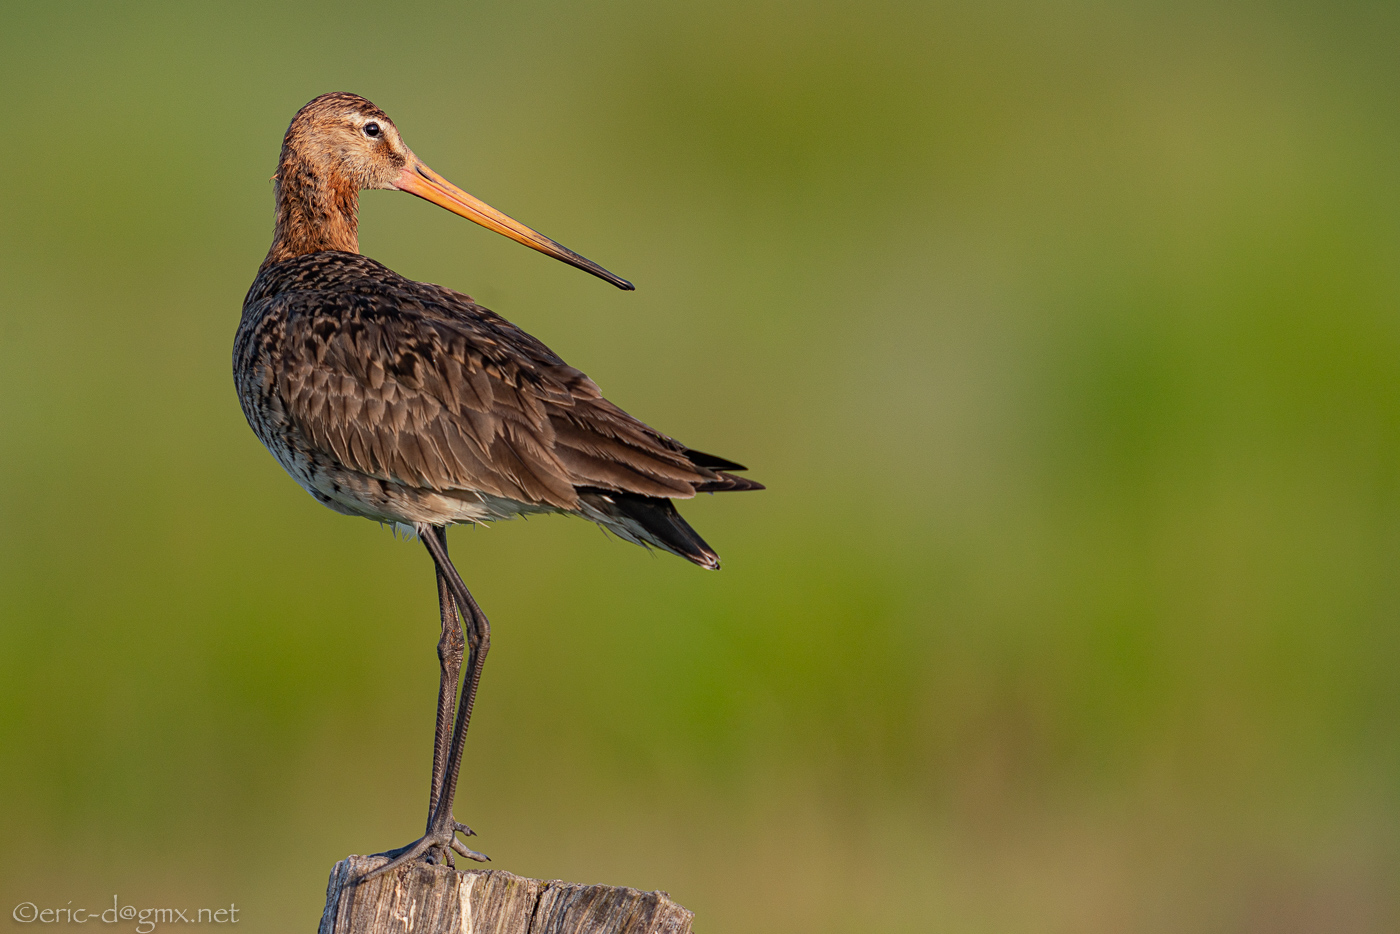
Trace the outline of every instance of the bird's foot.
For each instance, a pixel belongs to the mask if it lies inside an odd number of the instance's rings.
[[[416,860],[422,860],[430,864],[441,864],[455,869],[454,853],[478,862],[489,862],[489,857],[468,848],[456,838],[458,832],[470,837],[475,833],[467,826],[450,818],[441,826],[431,830],[418,840],[406,846],[375,855],[390,857],[390,861],[365,875],[365,880],[384,874]]]

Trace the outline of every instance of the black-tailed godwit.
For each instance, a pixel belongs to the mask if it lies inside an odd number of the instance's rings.
[[[452,852],[484,861],[455,836],[472,833],[452,812],[466,734],[490,638],[489,623],[447,556],[446,527],[545,512],[583,516],[631,542],[660,548],[707,568],[719,568],[718,556],[675,511],[672,501],[704,492],[761,489],[761,484],[733,475],[742,465],[694,450],[656,431],[606,400],[593,382],[527,333],[458,292],[405,278],[357,252],[358,192],[369,188],[406,191],[630,291],[633,285],[474,198],[433,172],[415,156],[385,113],[361,96],[337,92],[316,98],[296,113],[284,138],[276,179],[276,225],[273,243],[246,298],[232,356],[235,380],[244,413],[257,436],[292,477],[318,501],[336,511],[413,529],[435,563],[442,627],[438,648],[441,669],[427,833],[398,851],[379,873],[418,858],[453,863]],[[458,697],[464,651],[467,674]]]

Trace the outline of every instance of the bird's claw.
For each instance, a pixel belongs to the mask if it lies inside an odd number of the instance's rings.
[[[453,852],[477,862],[490,862],[489,857],[468,848],[456,838],[456,833],[461,832],[467,835],[475,835],[470,828],[453,820],[449,830],[430,832],[407,846],[387,851],[378,855],[391,857],[389,862],[365,874],[363,879],[367,881],[421,858],[431,862],[439,862],[437,854],[441,854],[441,862],[451,868],[455,868]]]
[[[454,837],[451,843],[451,848],[464,857],[479,862],[490,862],[489,856],[470,849]]]

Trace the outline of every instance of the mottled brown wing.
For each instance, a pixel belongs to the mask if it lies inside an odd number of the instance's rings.
[[[646,426],[603,398],[596,385],[529,335],[456,292],[396,277],[391,288],[381,279],[374,290],[288,291],[273,300],[281,306],[269,318],[281,319],[281,361],[275,372],[276,388],[289,421],[307,441],[347,467],[372,477],[436,491],[469,490],[543,506],[576,509],[578,486],[656,497],[685,498],[699,489],[726,488],[727,476],[691,461],[684,446]]]

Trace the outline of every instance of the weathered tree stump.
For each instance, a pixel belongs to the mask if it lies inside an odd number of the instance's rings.
[[[388,861],[385,857],[352,856],[336,864],[331,874],[319,934],[570,934],[690,934],[693,913],[671,901],[666,892],[642,892],[633,888],[534,880],[502,871],[458,871],[443,866],[414,864],[362,883],[363,875]]]

